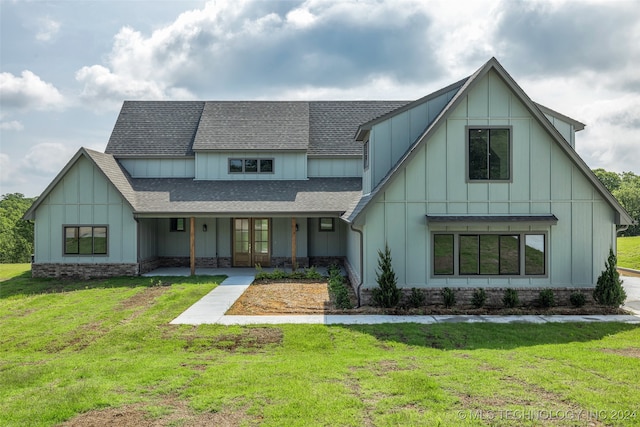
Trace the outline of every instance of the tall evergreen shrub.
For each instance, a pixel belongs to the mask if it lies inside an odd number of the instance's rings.
[[[387,308],[395,307],[399,303],[401,296],[401,290],[397,288],[397,279],[392,264],[392,260],[390,250],[386,243],[384,253],[378,250],[378,271],[376,271],[376,280],[378,284],[377,288],[372,289],[372,298],[374,305]]]
[[[593,293],[593,296],[596,301],[601,304],[611,306],[619,306],[623,304],[626,298],[626,293],[622,286],[623,281],[619,279],[619,274],[616,268],[617,258],[613,252],[614,251],[610,248],[608,259],[605,263],[605,269],[598,278],[596,287]]]

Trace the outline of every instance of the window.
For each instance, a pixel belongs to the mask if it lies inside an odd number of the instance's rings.
[[[233,174],[236,173],[274,173],[274,159],[245,158],[229,158],[229,173]]]
[[[468,128],[468,181],[509,181],[511,178],[511,145],[510,128]]]
[[[322,232],[330,232],[334,231],[335,227],[335,225],[334,218],[320,218],[319,225],[319,231]]]
[[[185,230],[185,218],[171,218],[170,221],[170,231],[173,232],[184,232]]]
[[[364,142],[363,149],[363,165],[364,169],[367,169],[369,166],[369,142],[368,140]]]
[[[108,246],[107,241],[107,226],[64,226],[64,255],[106,255]]]
[[[480,275],[497,276],[521,276],[523,271],[525,276],[546,275],[546,250],[545,234],[512,233],[498,234],[489,234],[447,233],[433,235],[433,275],[449,275],[472,276]]]

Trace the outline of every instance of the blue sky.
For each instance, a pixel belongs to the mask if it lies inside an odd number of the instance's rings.
[[[194,99],[229,100],[416,99],[469,75],[494,55],[533,100],[587,124],[586,130],[578,133],[576,149],[590,167],[640,173],[640,1],[623,0],[581,1],[546,0],[522,1],[446,0],[272,1],[112,0],[0,0],[0,194],[19,192],[31,197],[39,195],[81,145],[103,151],[123,100],[155,99],[176,100]]]

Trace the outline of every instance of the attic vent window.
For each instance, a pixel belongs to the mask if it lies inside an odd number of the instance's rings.
[[[229,174],[255,173],[274,173],[274,159],[246,158],[229,158]]]
[[[511,131],[511,127],[484,127],[480,128],[474,127],[469,127],[467,135],[467,162],[468,168],[467,181],[511,181],[512,152]]]

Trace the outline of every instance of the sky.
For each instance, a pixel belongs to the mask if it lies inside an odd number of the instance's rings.
[[[640,0],[467,0],[304,0],[201,0],[0,0],[0,194],[21,193],[28,197],[38,197],[80,147],[103,151],[124,100],[415,100],[470,75],[494,56],[534,101],[588,125],[576,135],[576,149],[589,167],[640,174]]]

